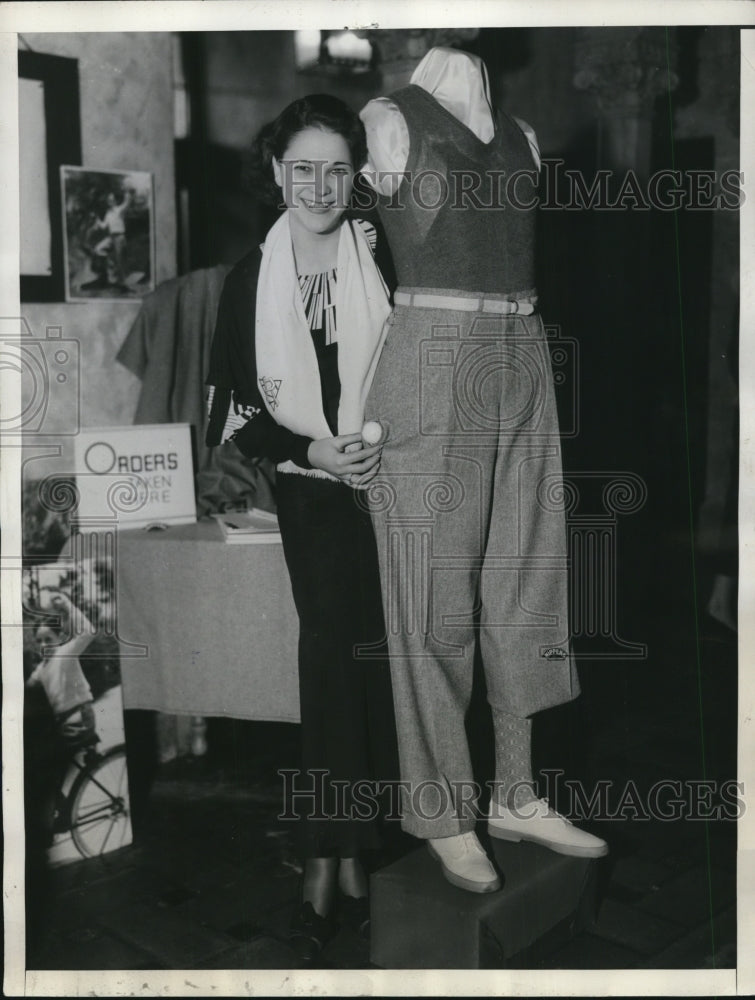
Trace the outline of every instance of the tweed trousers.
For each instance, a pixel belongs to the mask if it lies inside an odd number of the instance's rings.
[[[540,317],[397,305],[389,321],[390,327],[367,404],[366,418],[381,421],[387,430],[380,473],[366,493],[376,532],[401,763],[403,828],[417,837],[446,837],[474,828],[473,777],[464,721],[471,697],[475,645],[479,642],[490,705],[520,718],[576,698],[579,688],[569,640],[568,575],[560,440],[548,344]],[[445,291],[446,295],[471,297],[465,292]]]

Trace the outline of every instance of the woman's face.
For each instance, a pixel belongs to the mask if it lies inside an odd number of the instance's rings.
[[[354,172],[349,148],[345,139],[337,133],[314,127],[308,127],[293,137],[280,160],[272,159],[276,183],[281,187],[285,204],[298,224],[313,234],[325,235],[337,227],[348,204],[352,192]]]

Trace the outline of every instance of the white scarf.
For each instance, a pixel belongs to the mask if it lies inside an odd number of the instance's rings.
[[[296,433],[318,439],[332,436],[322,407],[322,391],[316,352],[305,314],[294,258],[288,210],[269,231],[262,252],[256,303],[256,359],[260,392],[267,408],[276,421]],[[336,317],[338,344],[338,367],[341,389],[338,413],[338,434],[347,434],[362,431],[365,404],[383,344],[390,307],[387,288],[375,263],[365,234],[358,224],[346,219],[341,225],[337,256]]]

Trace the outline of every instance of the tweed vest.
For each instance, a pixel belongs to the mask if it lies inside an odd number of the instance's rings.
[[[499,113],[494,137],[487,145],[420,86],[410,85],[389,95],[404,115],[411,145],[403,182],[393,197],[379,196],[378,210],[390,245],[400,285],[427,288],[445,288],[504,295],[533,289],[535,282],[534,251],[537,177],[528,141],[517,124],[506,114]]]

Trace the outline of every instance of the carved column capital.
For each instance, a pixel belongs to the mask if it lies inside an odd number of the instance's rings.
[[[431,28],[429,29],[371,29],[361,32],[373,45],[376,51],[376,64],[383,76],[383,83],[393,87],[408,83],[409,77],[418,63],[433,46],[446,46],[450,47],[474,40],[479,33],[479,28]]]
[[[576,89],[587,91],[594,96],[603,138],[603,157],[605,164],[619,171],[633,170],[644,176],[648,171],[651,159],[651,125],[654,106],[657,97],[677,85],[676,62],[676,40],[674,34],[667,38],[666,29],[659,27],[636,27],[602,28],[578,28],[575,46],[575,73],[573,81]]]
[[[577,29],[574,84],[576,89],[588,91],[595,96],[598,110],[602,116],[651,118],[655,99],[661,94],[677,85],[675,35],[670,36],[668,48],[665,29],[660,27],[637,27],[603,28],[590,27]]]

